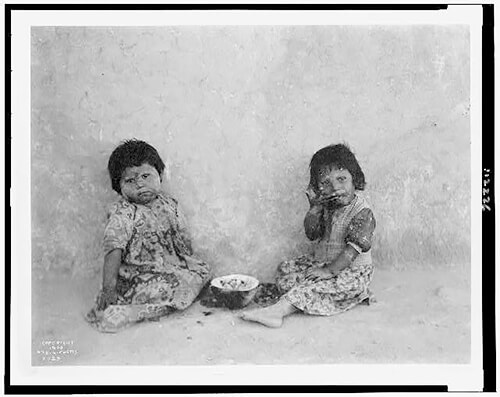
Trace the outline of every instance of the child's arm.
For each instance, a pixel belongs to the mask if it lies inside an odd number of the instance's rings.
[[[347,245],[335,261],[327,265],[327,267],[333,274],[337,274],[352,263],[360,253],[368,251],[371,247],[373,237],[373,233],[376,226],[376,222],[372,212],[369,208],[365,208],[355,215],[348,227],[347,232],[346,240]]]
[[[112,205],[108,214],[108,221],[104,233],[104,237],[103,248],[105,253],[103,271],[103,282],[101,296],[98,305],[98,309],[103,310],[111,304],[116,303],[117,299],[116,284],[123,254],[132,237],[133,231],[133,221],[135,208],[124,200],[120,200]]]
[[[98,305],[98,310],[103,310],[111,304],[115,304],[117,300],[117,296],[116,287],[118,274],[121,263],[122,251],[121,249],[114,249],[108,253],[105,257],[104,261],[103,274],[103,286],[102,291]]]
[[[326,265],[325,267],[331,274],[335,275],[339,273],[347,267],[350,266],[359,254],[359,253],[352,245],[347,245],[347,246],[336,259],[336,260]]]
[[[323,236],[325,228],[323,217],[323,212],[324,210],[322,206],[311,206],[305,217],[304,222],[304,227],[306,236],[310,240],[315,240]]]
[[[333,275],[337,275],[343,270],[352,264],[358,255],[362,252],[367,252],[371,247],[373,234],[376,224],[375,219],[371,210],[367,208],[361,211],[354,217],[348,227],[346,239],[346,246],[337,258],[321,268],[312,268],[306,277],[309,279],[318,279],[329,278]]]
[[[324,212],[324,208],[318,196],[310,186],[306,191],[306,195],[309,201],[310,207],[305,217],[304,222],[304,227],[307,238],[311,240],[315,240],[322,237],[324,233],[325,229],[325,225],[323,216]]]

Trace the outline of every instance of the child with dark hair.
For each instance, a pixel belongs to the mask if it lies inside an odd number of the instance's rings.
[[[102,289],[97,297],[95,306],[87,315],[87,320],[99,330],[105,332],[115,332],[134,323],[146,320],[155,320],[175,310],[183,310],[193,302],[210,276],[210,269],[207,264],[194,257],[185,220],[176,200],[163,193],[161,189],[162,176],[165,166],[156,149],[144,141],[136,140],[128,140],[119,145],[112,153],[109,159],[108,166],[112,187],[121,197],[110,209],[104,235],[104,260]]]
[[[300,311],[308,314],[328,316],[345,311],[370,298],[371,294],[368,289],[373,273],[371,254],[372,237],[376,224],[372,211],[365,199],[356,193],[365,188],[365,177],[354,155],[345,144],[326,146],[314,154],[310,163],[310,181],[306,194],[311,206],[305,217],[304,224],[306,236],[316,242],[314,257],[303,256],[280,263],[275,283],[283,295],[277,303],[271,306],[244,312],[240,317],[245,320],[258,322],[269,327],[280,327],[285,316]]]

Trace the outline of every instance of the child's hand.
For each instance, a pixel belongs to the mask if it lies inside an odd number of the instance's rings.
[[[322,205],[321,198],[321,196],[315,192],[311,185],[306,189],[305,193],[308,199],[309,203],[311,207],[317,207]]]
[[[101,292],[97,306],[97,309],[101,311],[106,309],[108,306],[116,303],[118,299],[116,289],[108,288],[103,288],[102,292]]]
[[[321,268],[313,268],[309,270],[308,269],[305,279],[309,281],[317,281],[326,279],[334,277],[335,274],[328,270],[329,269]]]
[[[334,196],[329,196],[325,197],[320,194],[316,193],[313,188],[310,186],[306,189],[305,193],[309,201],[311,208],[314,207],[321,207],[327,205],[331,205],[333,202]]]

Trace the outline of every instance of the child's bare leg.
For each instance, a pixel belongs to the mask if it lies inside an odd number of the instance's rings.
[[[283,322],[283,318],[297,311],[298,310],[285,299],[283,298],[275,304],[265,308],[250,310],[244,312],[239,316],[244,320],[257,322],[262,324],[268,327],[275,328],[280,328]]]

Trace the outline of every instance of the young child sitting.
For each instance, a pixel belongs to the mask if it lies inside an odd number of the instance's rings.
[[[245,320],[258,322],[269,327],[280,327],[285,316],[300,311],[308,314],[328,316],[345,311],[371,297],[368,288],[372,278],[373,270],[371,255],[372,238],[376,223],[372,212],[367,202],[355,192],[365,188],[365,177],[354,155],[346,145],[338,144],[325,147],[314,154],[310,164],[310,183],[306,192],[310,205],[304,221],[305,233],[310,240],[316,241],[314,258],[303,256],[281,263],[278,268],[276,283],[280,291],[284,294],[276,304],[268,307],[244,312],[240,317]]]
[[[209,266],[193,256],[190,238],[186,228],[186,223],[176,200],[168,196],[161,191],[162,174],[165,166],[158,153],[152,146],[145,142],[137,140],[128,140],[118,146],[111,155],[108,164],[108,169],[111,179],[112,188],[122,196],[110,209],[104,235],[104,248],[105,252],[102,289],[97,297],[95,306],[85,318],[101,332],[115,332],[129,325],[144,320],[154,320],[174,310],[183,310],[193,302],[210,276]]]

